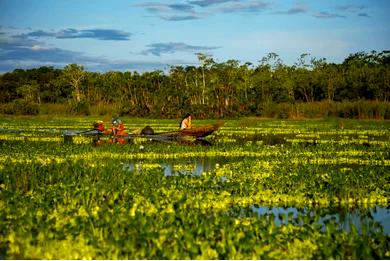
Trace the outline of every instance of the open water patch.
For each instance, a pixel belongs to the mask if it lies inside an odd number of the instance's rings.
[[[253,204],[248,210],[256,214],[260,217],[264,217],[273,221],[277,226],[290,224],[299,225],[310,225],[314,224],[318,226],[324,231],[329,224],[335,224],[337,230],[342,230],[348,232],[350,232],[353,226],[359,233],[368,232],[377,233],[383,231],[384,234],[390,235],[390,207],[375,206],[367,208],[348,208],[340,207],[320,208],[302,207],[304,208],[288,207],[276,207],[264,206]]]
[[[159,161],[131,161],[123,164],[123,170],[131,172],[141,172],[148,169],[153,168],[158,168],[162,170],[165,176],[179,176],[183,175],[195,177],[200,177],[202,174],[216,170],[224,165],[232,162],[231,159],[218,158],[214,158],[204,157],[206,158],[184,159],[167,160]],[[226,177],[221,177],[222,182],[226,181]]]

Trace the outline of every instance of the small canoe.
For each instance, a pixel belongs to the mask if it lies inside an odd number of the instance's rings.
[[[185,136],[192,136],[198,138],[202,138],[207,136],[211,134],[215,131],[219,129],[222,124],[211,124],[213,125],[208,125],[197,127],[192,128],[190,129],[186,129],[178,131],[178,135]]]
[[[196,127],[189,129],[159,133],[149,134],[136,134],[116,135],[114,138],[112,135],[108,135],[103,132],[96,130],[74,131],[65,131],[62,133],[65,142],[72,142],[74,136],[80,135],[87,136],[91,136],[98,141],[102,138],[107,137],[113,139],[130,140],[134,139],[138,137],[143,138],[154,141],[181,141],[196,140],[200,140],[218,130],[223,124],[223,122],[218,123]]]
[[[202,139],[203,138],[211,134],[219,129],[223,124],[224,123],[215,123],[217,124],[203,125],[205,126],[194,127],[190,129],[187,129],[175,131],[160,133],[151,134],[147,135],[139,135],[139,137],[143,137],[148,138],[154,140],[182,140],[188,138]]]

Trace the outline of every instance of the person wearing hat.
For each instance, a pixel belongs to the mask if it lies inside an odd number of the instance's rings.
[[[128,136],[128,133],[126,132],[124,124],[122,120],[117,117],[119,116],[115,115],[112,118],[112,123],[113,127],[107,130],[105,134],[113,136],[113,137],[114,138],[110,139],[110,142],[114,143],[116,142],[121,144],[125,144],[127,142],[126,141],[125,137]]]
[[[104,134],[106,131],[104,124],[104,122],[99,120],[100,121],[96,121],[93,125],[94,130],[97,131],[97,135],[94,135],[93,138],[93,143],[94,145],[98,145],[103,144],[103,142],[100,137],[100,135]]]

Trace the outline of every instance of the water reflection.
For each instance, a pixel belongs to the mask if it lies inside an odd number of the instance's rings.
[[[387,208],[376,206],[369,208],[356,208],[352,209],[336,207],[330,208],[311,208],[307,207],[303,208],[287,207],[271,207],[255,205],[251,205],[250,210],[259,216],[272,218],[276,225],[289,224],[289,223],[298,225],[311,224],[315,223],[316,225],[320,226],[322,230],[325,230],[327,225],[331,223],[336,224],[337,228],[348,232],[352,230],[352,225],[357,229],[359,233],[368,232],[378,233],[382,231],[386,234],[390,234],[390,207]]]
[[[150,168],[151,165],[155,167],[160,167],[163,171],[165,176],[177,176],[182,175],[197,176],[201,176],[203,173],[212,171],[221,166],[225,164],[226,162],[220,159],[212,158],[201,158],[197,159],[188,159],[165,161],[155,163],[151,163],[146,161],[136,161],[123,164],[123,169],[127,171],[136,171],[140,172],[144,169]],[[222,181],[227,180],[223,176]]]
[[[187,175],[194,176],[200,176],[203,174],[202,173],[211,171],[215,169],[218,163],[210,161],[210,159],[204,159],[197,159],[193,161],[187,160],[189,161],[184,161],[178,164],[168,163],[161,163],[161,166],[164,170],[164,175],[167,176]]]

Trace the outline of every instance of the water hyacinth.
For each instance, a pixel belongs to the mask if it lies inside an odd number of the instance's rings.
[[[390,123],[386,121],[346,121],[342,130],[334,120],[297,121],[260,119],[255,121],[229,120],[219,131],[208,137],[209,145],[150,142],[142,137],[123,145],[115,144],[92,145],[91,137],[77,136],[70,142],[63,142],[61,130],[89,129],[95,117],[48,119],[44,117],[24,118],[22,122],[17,118],[4,118],[0,125],[0,129],[23,129],[23,132],[1,131],[0,139],[0,257],[7,259],[323,259],[390,259],[389,207]],[[177,129],[176,121],[167,120],[163,121],[123,118],[129,131],[149,125],[159,132]],[[196,124],[203,125],[214,121],[200,120]]]

